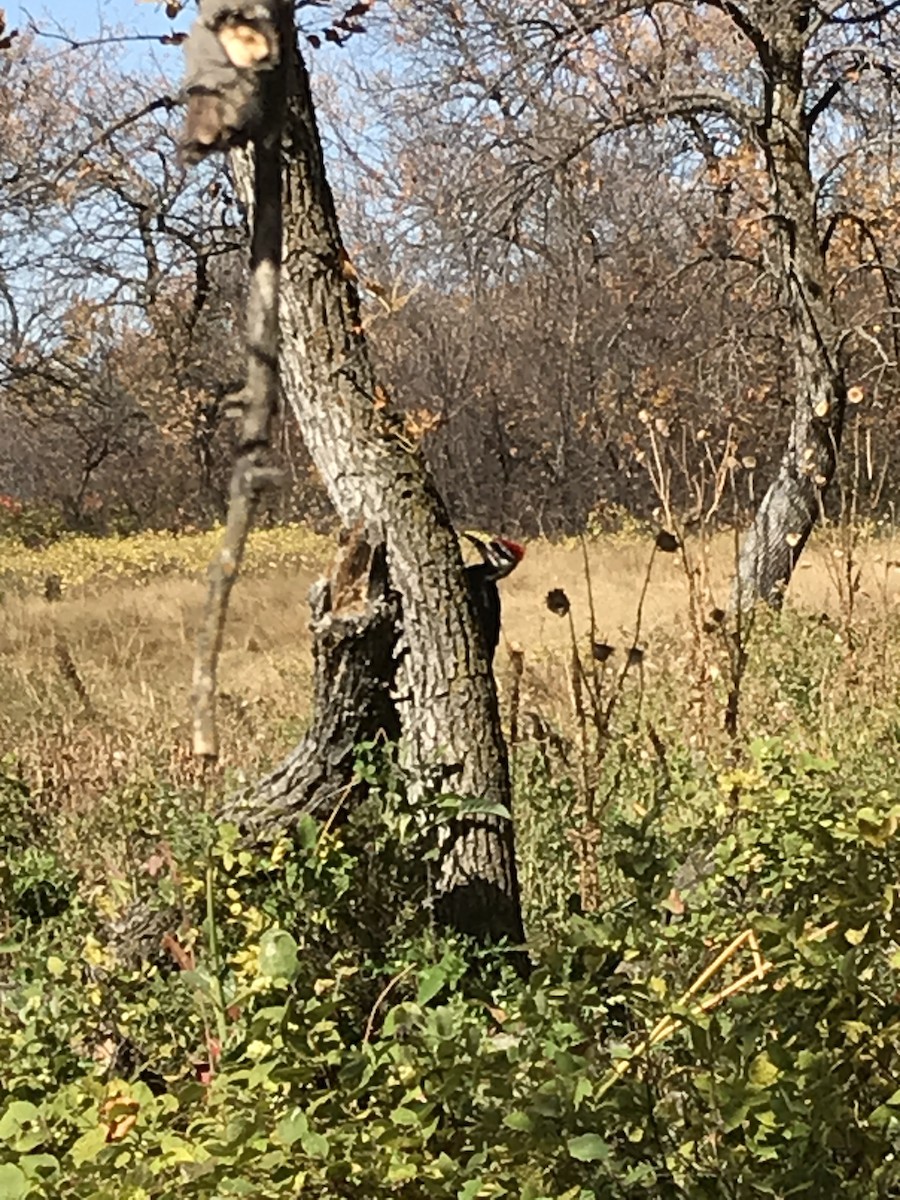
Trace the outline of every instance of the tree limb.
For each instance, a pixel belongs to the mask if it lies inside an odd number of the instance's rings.
[[[196,648],[193,683],[193,744],[196,757],[215,758],[218,752],[215,712],[216,675],[230,593],[237,576],[261,491],[275,481],[276,474],[267,462],[272,420],[278,403],[278,308],[282,242],[281,136],[285,97],[283,70],[271,74],[265,83],[255,75],[253,82],[255,172],[250,286],[247,305],[247,376],[244,389],[233,402],[239,410],[238,455],[231,478],[228,515],[223,540],[209,568],[209,592]],[[214,134],[210,125],[193,123],[189,100],[188,128],[184,143],[186,153],[193,158],[221,145],[223,138],[244,138],[250,126],[236,126],[230,117]],[[221,30],[230,29],[229,15],[247,19],[247,5],[237,5],[226,13],[224,4],[201,4],[201,19],[218,15]],[[286,20],[280,0],[274,0],[270,14],[278,23],[272,26],[279,41],[286,35]],[[268,45],[268,60],[283,63],[284,54]],[[200,56],[192,61],[205,64],[206,33],[201,38]],[[248,79],[240,81],[241,95],[248,96]],[[216,105],[221,97],[217,93],[212,95]]]

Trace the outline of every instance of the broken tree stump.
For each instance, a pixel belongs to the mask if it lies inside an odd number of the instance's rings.
[[[330,578],[316,582],[310,596],[314,667],[313,717],[311,727],[282,763],[254,786],[228,799],[219,812],[220,819],[233,822],[250,841],[265,841],[294,827],[303,814],[326,820],[340,807],[348,812],[363,793],[354,773],[358,746],[380,737],[390,743],[399,737],[399,724],[393,693],[399,621],[398,599],[389,589],[384,544],[357,534],[340,553]]]

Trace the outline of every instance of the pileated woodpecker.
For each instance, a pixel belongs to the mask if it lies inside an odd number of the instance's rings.
[[[492,662],[499,640],[501,619],[501,604],[497,581],[509,575],[521,561],[525,552],[524,547],[513,541],[498,538],[486,543],[471,534],[464,535],[481,553],[483,561],[466,567],[465,572],[470,597],[477,624],[480,630],[488,660]]]

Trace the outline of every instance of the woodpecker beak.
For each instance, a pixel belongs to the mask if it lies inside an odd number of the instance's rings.
[[[474,535],[464,531],[460,535],[467,540],[477,548],[481,554],[483,559],[488,560],[489,555],[486,543]]]

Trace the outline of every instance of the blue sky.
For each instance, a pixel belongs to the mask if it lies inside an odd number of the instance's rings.
[[[45,22],[63,25],[79,36],[94,34],[104,25],[126,25],[145,32],[165,29],[168,23],[162,12],[162,8],[154,4],[143,4],[137,0],[6,0],[4,6],[11,25],[23,25],[30,15],[38,25]]]
[[[103,26],[120,25],[143,32],[164,31],[168,26],[160,5],[139,0],[6,0],[5,7],[11,23],[23,24],[29,14],[40,25],[45,18],[60,23],[81,37],[96,34]]]
[[[5,8],[9,25],[23,27],[30,17],[38,27],[49,31],[57,27],[81,39],[88,39],[110,32],[161,35],[174,28],[185,29],[193,18],[194,8],[192,3],[174,24],[165,17],[162,4],[151,0],[0,0],[0,7]],[[181,71],[182,53],[175,47],[161,47],[158,43],[136,42],[128,58],[135,65],[149,53],[171,73],[177,76]]]

